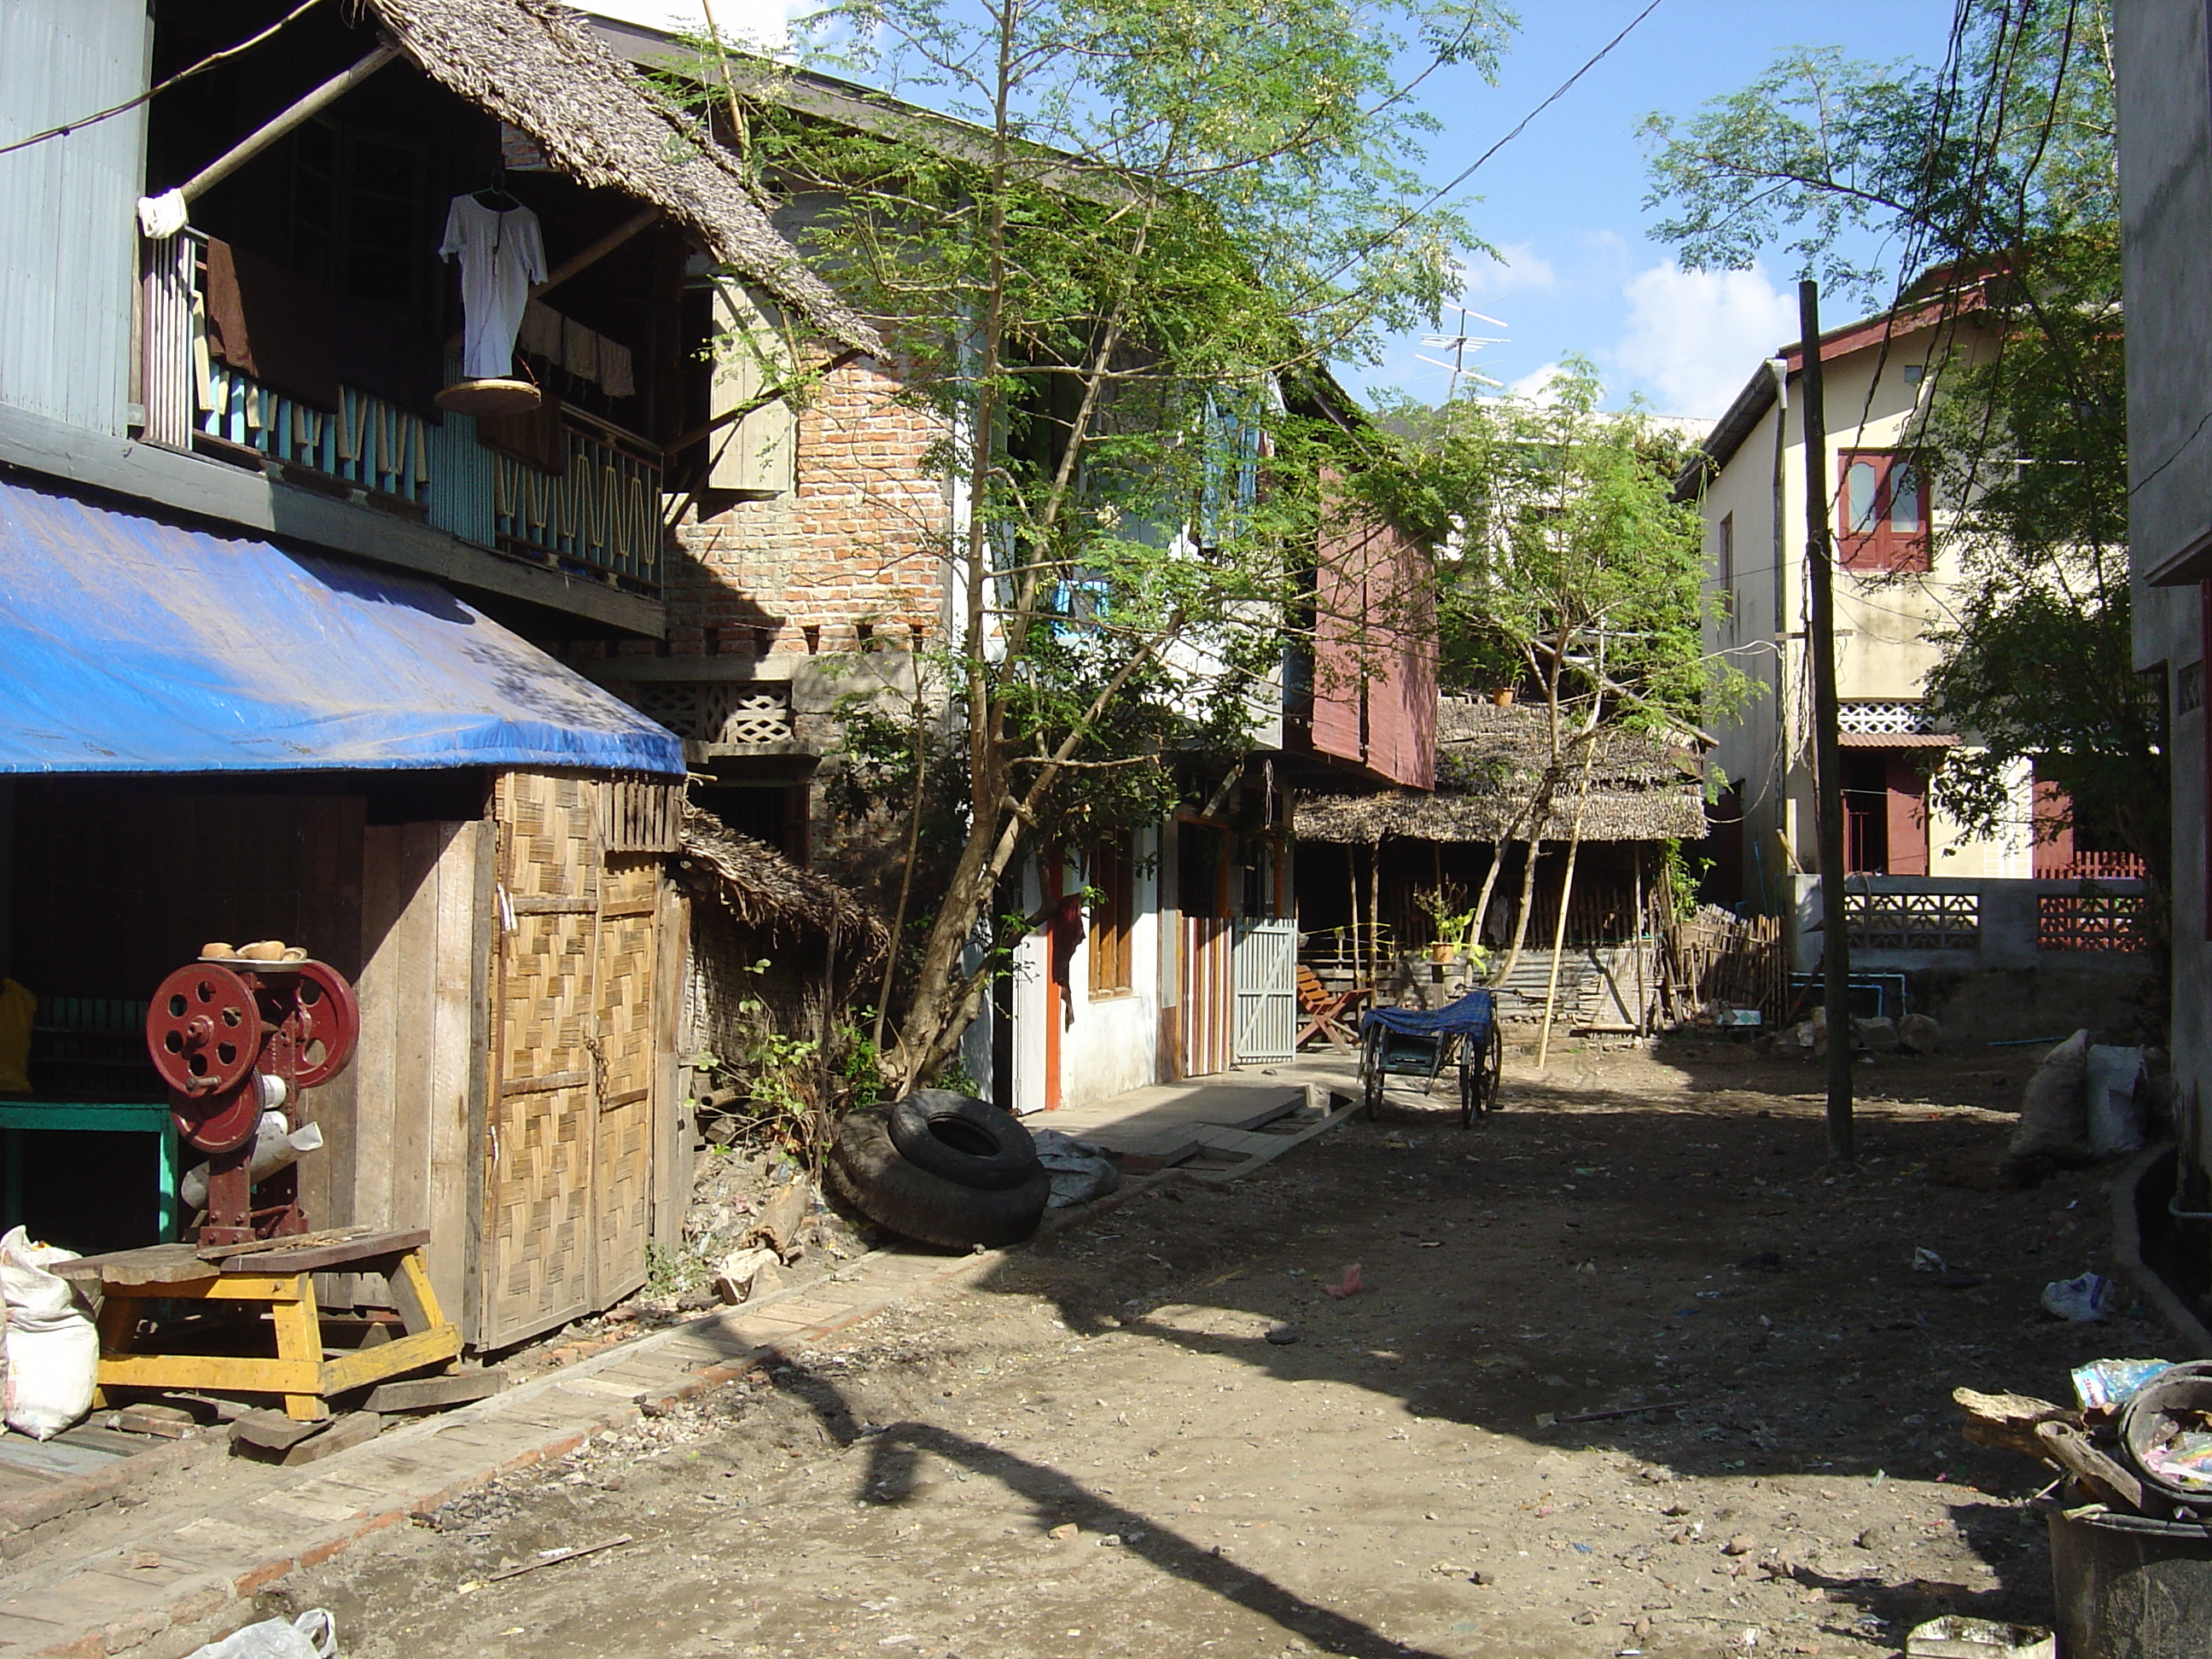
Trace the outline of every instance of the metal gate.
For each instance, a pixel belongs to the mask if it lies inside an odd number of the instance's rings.
[[[1233,951],[1233,977],[1236,1003],[1235,1060],[1238,1063],[1286,1063],[1293,1058],[1297,1025],[1297,929],[1295,921],[1286,919],[1239,921],[1236,925]]]

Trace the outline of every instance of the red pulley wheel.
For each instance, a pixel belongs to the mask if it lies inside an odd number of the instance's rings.
[[[234,1090],[249,1076],[260,1051],[264,1033],[253,993],[236,971],[212,963],[196,963],[173,971],[161,982],[150,1002],[147,1027],[148,1047],[154,1066],[166,1085],[180,1094],[197,1099]]]
[[[348,980],[326,964],[311,960],[299,969],[295,1010],[286,1021],[297,1059],[293,1082],[301,1089],[313,1087],[341,1071],[349,1060],[358,1039],[361,1025],[357,994]]]
[[[211,1153],[227,1152],[244,1144],[255,1132],[262,1111],[260,1087],[250,1076],[245,1082],[225,1093],[191,1103],[197,1114],[173,1105],[173,1115],[180,1139],[196,1149]]]

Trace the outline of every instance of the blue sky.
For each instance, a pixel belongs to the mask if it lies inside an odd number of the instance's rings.
[[[1469,332],[1506,338],[1471,358],[1482,373],[1506,385],[1533,389],[1564,354],[1595,360],[1617,405],[1638,393],[1660,413],[1717,417],[1764,355],[1796,337],[1795,271],[1775,265],[1741,273],[1686,273],[1674,267],[1670,250],[1646,238],[1645,153],[1637,129],[1651,111],[1687,115],[1711,98],[1739,88],[1790,45],[1838,45],[1875,61],[1940,60],[1953,9],[1943,0],[1665,0],[1633,34],[1468,182],[1469,222],[1505,262],[1470,252],[1464,303],[1504,323],[1502,328],[1470,318]],[[1428,176],[1442,184],[1503,136],[1642,9],[1646,0],[1516,0],[1522,21],[1492,88],[1469,71],[1433,82],[1430,106],[1444,125],[1431,143]],[[1445,397],[1450,377],[1420,358],[1445,355],[1410,336],[1395,342],[1381,366],[1348,371],[1346,378],[1370,390],[1394,386],[1430,402]],[[773,38],[803,0],[707,0],[723,29]],[[654,24],[702,28],[701,0],[584,0],[590,9]]]
[[[1645,152],[1636,130],[1649,112],[1685,114],[1750,81],[1783,47],[1836,44],[1871,60],[1940,60],[1953,12],[1946,0],[1667,0],[1634,33],[1468,181],[1470,223],[1509,260],[1472,259],[1464,303],[1504,322],[1503,329],[1469,319],[1469,332],[1509,339],[1471,359],[1496,380],[1526,386],[1565,353],[1595,360],[1616,403],[1638,392],[1662,413],[1717,417],[1765,355],[1796,337],[1795,272],[1772,261],[1756,272],[1684,273],[1674,265],[1669,249],[1646,238]],[[1431,172],[1441,183],[1497,140],[1642,9],[1643,0],[1522,0],[1522,26],[1493,89],[1471,78],[1433,106],[1447,124],[1431,148]],[[1384,364],[1357,378],[1434,401],[1444,396],[1449,376],[1419,358],[1449,356],[1410,337],[1395,343]]]

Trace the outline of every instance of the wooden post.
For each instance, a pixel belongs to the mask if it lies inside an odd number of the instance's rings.
[[[1382,958],[1380,938],[1379,877],[1381,835],[1371,846],[1370,860],[1368,919],[1370,937],[1370,957],[1372,970],[1369,975],[1370,982],[1377,986],[1377,998],[1382,994],[1380,975]]]
[[[1855,1159],[1844,843],[1833,610],[1830,471],[1827,453],[1817,283],[1808,279],[1800,284],[1801,336],[1808,565],[1812,594],[1808,643],[1812,648],[1818,837],[1824,921],[1825,1007],[1828,1046],[1826,1121],[1829,1155],[1837,1163],[1850,1164]]]
[[[1554,933],[1537,1061],[1540,1073],[1547,1063],[1548,1044],[1553,1021],[1561,959],[1592,769],[1598,737],[1596,724],[1599,710],[1593,707],[1591,730],[1586,733],[1585,755],[1565,860]],[[1599,660],[1601,673],[1603,657],[1601,637]]]
[[[1632,842],[1632,846],[1633,870],[1635,923],[1633,939],[1638,1002],[1634,1019],[1636,1034],[1640,1040],[1646,1035],[1647,995],[1644,945],[1650,921],[1641,869],[1641,842]]]

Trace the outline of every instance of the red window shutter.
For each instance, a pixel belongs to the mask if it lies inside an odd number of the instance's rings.
[[[1874,451],[1844,451],[1838,457],[1837,562],[1843,568],[1923,573],[1930,568],[1928,489],[1918,459],[1909,453]]]

